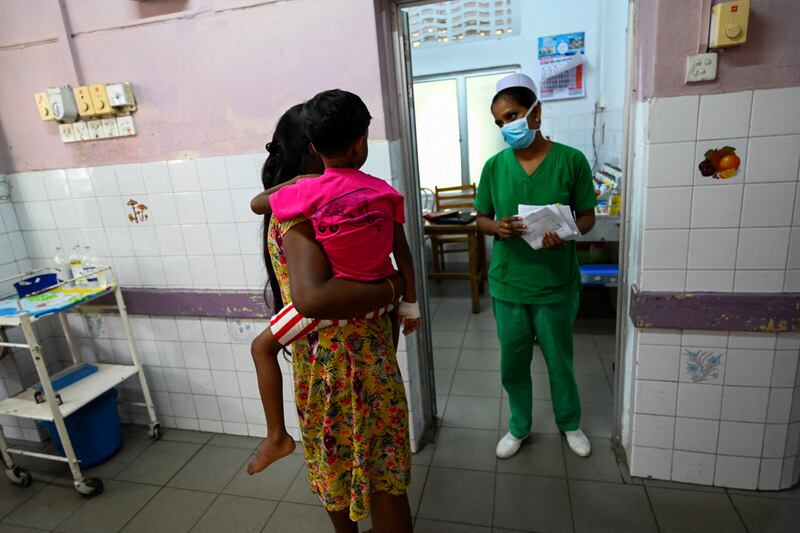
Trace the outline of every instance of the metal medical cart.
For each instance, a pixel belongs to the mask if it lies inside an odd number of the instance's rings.
[[[40,382],[41,392],[34,386],[0,402],[0,414],[54,423],[66,456],[61,456],[10,448],[0,427],[0,448],[6,476],[13,482],[24,487],[32,483],[32,475],[14,463],[12,454],[68,463],[73,477],[75,489],[83,496],[93,496],[103,491],[103,482],[98,478],[85,478],[81,471],[64,419],[125,380],[138,374],[144,401],[130,404],[146,407],[150,420],[148,432],[152,439],[158,440],[161,434],[150,392],[133,337],[128,315],[119,285],[115,282],[96,288],[80,290],[66,288],[76,280],[74,278],[37,291],[20,298],[16,294],[0,299],[0,327],[21,327],[26,343],[12,343],[0,337],[0,352],[4,348],[23,348],[30,352]],[[98,371],[55,392],[33,325],[37,321],[53,315],[57,316],[63,331],[72,361],[71,369],[81,365],[64,313],[113,292],[117,304],[108,306],[92,306],[92,310],[101,307],[119,311],[134,365],[92,363]],[[33,276],[49,269],[44,268],[0,281],[2,283]],[[106,272],[107,278],[112,278],[110,267],[103,267],[96,272]],[[49,302],[42,302],[42,298],[32,298],[45,294],[51,297]]]

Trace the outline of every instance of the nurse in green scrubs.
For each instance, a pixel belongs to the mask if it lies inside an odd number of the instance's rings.
[[[517,215],[520,205],[568,204],[575,214],[577,227],[584,235],[594,227],[596,201],[590,165],[579,150],[548,140],[539,131],[542,110],[534,81],[522,74],[514,74],[500,80],[490,109],[504,139],[511,146],[489,159],[483,168],[475,203],[478,214],[478,227],[486,234],[494,236],[489,282],[501,348],[501,379],[509,398],[510,414],[509,431],[498,443],[496,453],[501,459],[513,456],[531,431],[533,394],[530,368],[535,337],[541,347],[548,371],[556,425],[565,433],[570,449],[579,456],[588,456],[591,452],[590,443],[580,428],[581,406],[573,369],[573,327],[579,304],[580,276],[574,241],[564,242],[554,233],[545,234],[542,250],[534,250],[520,237],[527,230]]]

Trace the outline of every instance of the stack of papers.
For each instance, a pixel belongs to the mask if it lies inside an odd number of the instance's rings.
[[[535,250],[543,248],[542,241],[545,233],[551,232],[556,233],[563,241],[576,240],[580,233],[575,223],[570,207],[561,205],[552,205],[540,206],[519,204],[519,216],[527,227],[527,233],[521,237]]]

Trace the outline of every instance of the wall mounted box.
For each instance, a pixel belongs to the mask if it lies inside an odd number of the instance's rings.
[[[76,133],[74,129],[73,124],[70,123],[66,124],[59,124],[59,132],[63,143],[67,143],[76,142],[80,140]]]
[[[109,101],[111,106],[115,108],[119,108],[125,111],[131,112],[136,110],[136,103],[131,84],[126,82],[127,83],[122,83],[108,84],[106,88]]]
[[[114,113],[114,109],[111,107],[106,89],[106,84],[95,84],[89,86],[89,89],[94,110],[94,115],[108,115]]]
[[[709,44],[709,48],[723,48],[743,44],[747,39],[750,5],[750,0],[737,0],[714,5],[712,11]]]
[[[48,97],[47,92],[41,92],[35,94],[35,99],[41,120],[54,120],[53,113],[49,101]]]
[[[82,86],[74,88],[74,93],[78,108],[78,112],[81,117],[90,117],[95,114],[92,100],[89,88],[88,86]]]
[[[89,129],[87,123],[83,121],[78,121],[73,124],[73,128],[79,140],[84,141],[93,139],[90,135]]]
[[[51,88],[47,89],[47,95],[54,119],[60,122],[69,123],[74,122],[78,116],[77,104],[71,87],[67,85],[64,86]]]

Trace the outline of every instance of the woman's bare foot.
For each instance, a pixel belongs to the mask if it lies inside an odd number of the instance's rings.
[[[274,462],[293,453],[296,447],[295,442],[290,435],[285,433],[277,439],[266,438],[262,442],[253,458],[249,463],[247,469],[247,474],[252,475],[258,473],[265,469]]]

